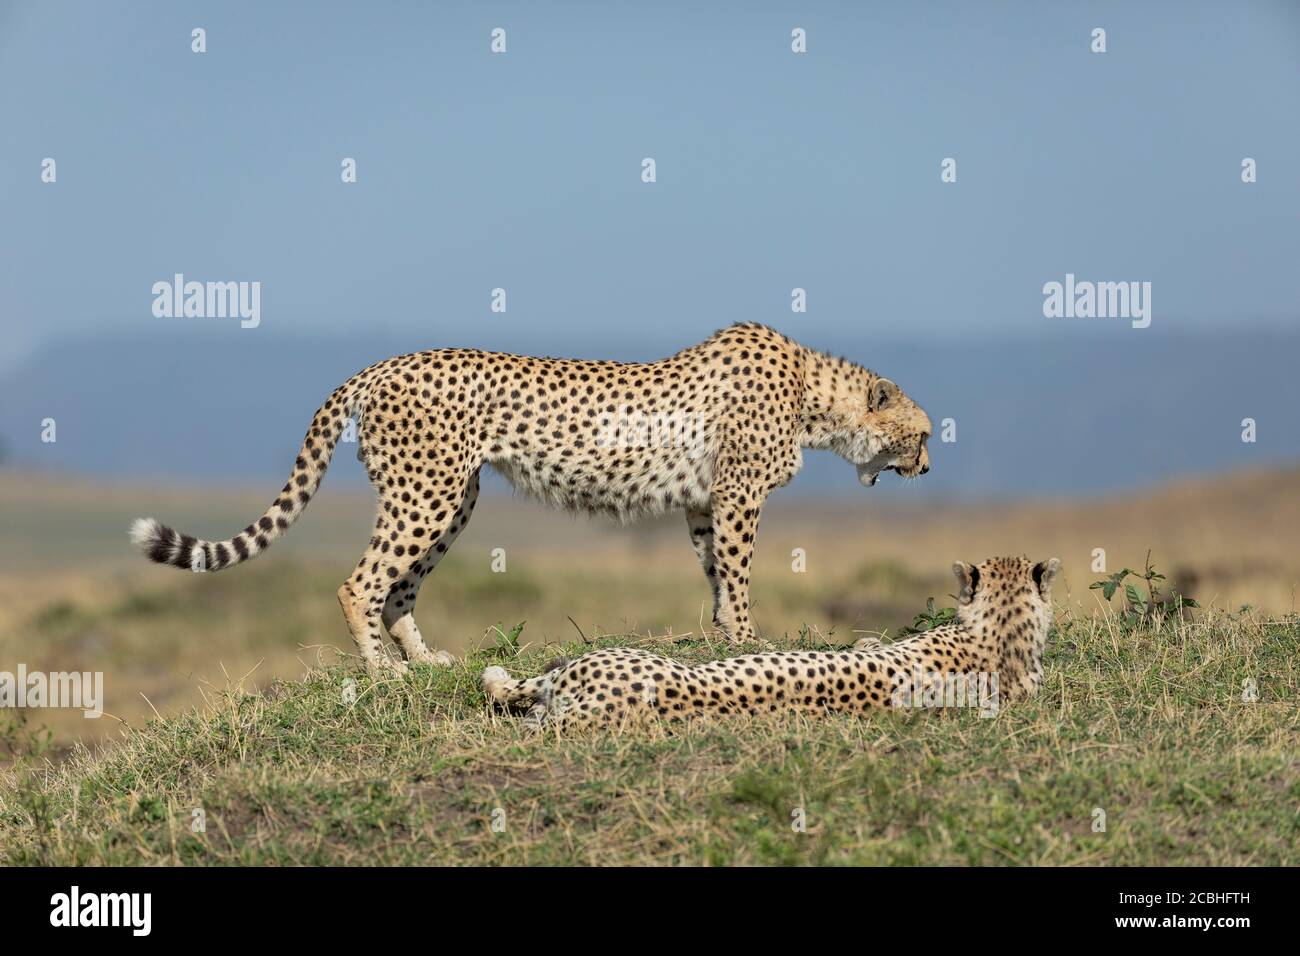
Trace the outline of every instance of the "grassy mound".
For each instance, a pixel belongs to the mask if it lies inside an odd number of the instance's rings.
[[[204,712],[148,724],[97,754],[82,750],[65,762],[19,761],[0,780],[0,862],[7,864],[1284,864],[1300,862],[1300,717],[1297,713],[1299,622],[1209,614],[1132,629],[1115,618],[1064,620],[1048,645],[1046,688],[1039,697],[983,719],[974,709],[810,718],[786,715],[669,725],[616,735],[530,736],[511,718],[488,710],[477,677],[489,663],[503,663],[516,674],[538,673],[556,651],[511,657],[480,653],[450,669],[419,668],[407,677],[374,682],[348,666],[322,668],[256,697],[229,690]],[[716,657],[718,647],[659,642],[654,649],[686,660]]]

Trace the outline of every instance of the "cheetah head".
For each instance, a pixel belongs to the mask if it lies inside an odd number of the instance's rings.
[[[873,486],[882,472],[891,470],[905,478],[914,478],[929,472],[929,458],[926,444],[931,433],[931,423],[926,413],[889,379],[879,378],[872,384],[865,407],[858,416],[846,457],[856,465],[859,481],[866,487]]]
[[[1049,622],[1052,610],[1051,599],[1052,584],[1061,566],[1060,560],[1055,558],[1035,563],[1024,557],[994,557],[973,566],[959,561],[954,563],[953,571],[958,583],[958,618],[967,622],[989,612],[997,613],[1009,601],[1016,606],[1028,605],[1029,611],[1036,616],[1046,615]]]

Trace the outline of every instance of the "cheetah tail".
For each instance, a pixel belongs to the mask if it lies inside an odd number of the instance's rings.
[[[546,703],[550,698],[553,687],[552,679],[549,672],[537,677],[524,680],[513,680],[504,668],[497,666],[492,666],[485,669],[482,675],[482,685],[485,696],[491,701],[510,709],[527,708],[537,703]]]
[[[332,394],[315,414],[288,480],[277,497],[259,519],[231,538],[221,541],[211,542],[178,532],[152,518],[138,518],[128,531],[132,542],[153,562],[196,571],[215,571],[235,566],[261,554],[290,527],[303,512],[318,488],[348,419],[357,414],[363,397],[352,379]]]

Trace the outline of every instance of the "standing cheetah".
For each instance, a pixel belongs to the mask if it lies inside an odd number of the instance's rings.
[[[688,666],[639,649],[611,648],[588,653],[571,661],[557,661],[540,677],[514,681],[502,667],[488,667],[481,676],[486,697],[503,707],[526,710],[526,724],[535,729],[628,724],[649,719],[782,711],[823,712],[861,712],[872,708],[952,705],[958,693],[965,703],[978,692],[982,708],[1036,693],[1043,681],[1042,654],[1053,614],[1049,591],[1061,564],[1057,558],[1035,564],[1025,558],[992,558],[974,567],[958,562],[953,566],[959,585],[957,621],[884,646],[878,642],[855,650],[816,652],[793,651],[748,655]]]
[[[264,514],[234,537],[216,543],[181,534],[150,518],[135,521],[130,536],[152,561],[181,568],[223,570],[263,553],[301,515],[320,483],[348,419],[358,422],[360,457],[380,497],[376,526],[366,553],[337,593],[352,636],[371,671],[394,663],[383,653],[381,622],[408,661],[448,663],[450,656],[429,651],[412,617],[418,589],[467,524],[478,497],[480,468],[488,463],[524,493],[574,511],[611,513],[622,521],[683,508],[696,553],[713,590],[713,622],[734,642],[753,640],[748,588],[755,533],[765,497],[791,480],[802,465],[802,448],[831,449],[857,466],[859,480],[868,487],[887,469],[909,478],[929,471],[927,415],[890,381],[850,362],[809,349],[760,324],[736,324],[669,358],[645,364],[529,357],[464,349],[425,351],[388,359],[362,371],[335,390],[316,413],[287,483]]]

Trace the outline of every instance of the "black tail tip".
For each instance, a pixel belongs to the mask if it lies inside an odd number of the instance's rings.
[[[141,518],[134,521],[129,531],[130,539],[145,556],[155,563],[171,564],[178,536],[174,530],[161,524],[153,518]]]

